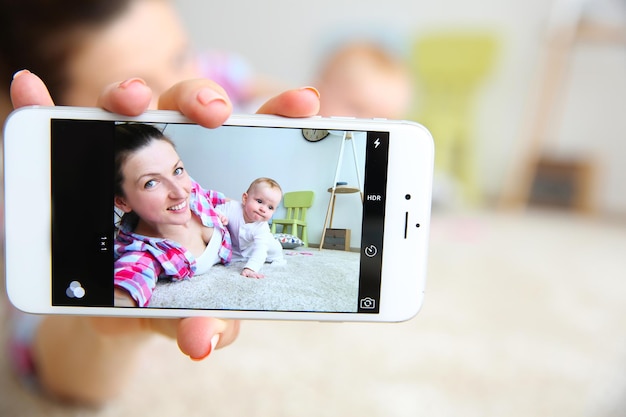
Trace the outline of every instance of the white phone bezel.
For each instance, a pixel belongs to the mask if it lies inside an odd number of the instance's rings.
[[[32,313],[113,316],[159,317],[213,316],[218,318],[296,320],[394,322],[407,320],[417,314],[422,305],[426,278],[434,147],[431,135],[423,126],[412,122],[375,119],[323,118],[319,117],[292,119],[274,116],[234,115],[229,118],[225,125],[305,128],[335,130],[390,131],[385,229],[379,314],[345,313],[248,311],[97,307],[51,306],[50,179],[50,120],[54,118],[70,119],[153,122],[160,123],[191,123],[183,115],[172,111],[150,111],[136,117],[127,117],[92,108],[32,106],[16,110],[6,120],[4,135],[5,205],[5,265],[7,292],[11,302],[19,309]],[[408,225],[408,236],[403,236],[407,212],[413,222]]]

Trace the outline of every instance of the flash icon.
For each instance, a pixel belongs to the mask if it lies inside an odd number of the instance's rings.
[[[378,138],[374,141],[375,149],[380,145],[380,139]]]

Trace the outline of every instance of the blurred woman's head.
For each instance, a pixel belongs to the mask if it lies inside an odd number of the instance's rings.
[[[132,77],[142,77],[154,91],[155,97],[178,80],[197,77],[198,73],[190,51],[189,41],[172,5],[168,0],[59,0],[55,1],[37,0],[0,0],[0,78],[2,82],[2,94],[7,96],[12,74],[21,69],[28,69],[40,76],[47,85],[57,105],[94,106],[96,98],[106,85]]]

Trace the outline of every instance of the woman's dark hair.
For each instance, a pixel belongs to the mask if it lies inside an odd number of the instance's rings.
[[[114,190],[114,195],[124,196],[122,185],[124,179],[122,171],[123,165],[129,156],[133,154],[137,151],[147,146],[155,140],[160,140],[168,142],[173,147],[175,147],[174,143],[167,137],[156,126],[140,123],[124,123],[115,125],[114,150],[114,165],[115,169]]]
[[[81,47],[88,37],[89,32],[104,26],[125,12],[133,0],[0,0],[0,86],[2,93],[8,92],[12,75],[19,70],[29,69],[43,79],[57,104],[65,104],[63,94],[69,83],[67,68],[69,59]]]

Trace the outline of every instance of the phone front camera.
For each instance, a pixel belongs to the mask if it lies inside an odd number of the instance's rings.
[[[411,199],[411,195],[410,194],[406,194],[405,197],[406,200],[410,200]]]

